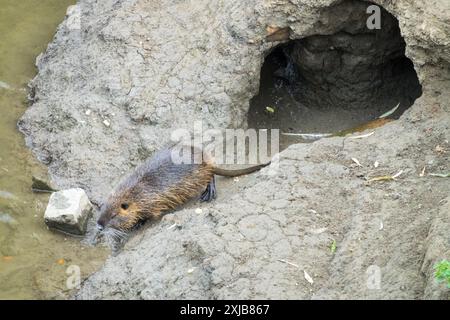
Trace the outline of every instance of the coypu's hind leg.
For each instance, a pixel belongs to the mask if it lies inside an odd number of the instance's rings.
[[[208,184],[207,187],[200,197],[200,201],[203,202],[209,202],[216,198],[215,175],[214,177],[214,174],[211,180]]]

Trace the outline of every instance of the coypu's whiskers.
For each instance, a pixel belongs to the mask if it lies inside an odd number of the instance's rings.
[[[105,236],[106,243],[108,244],[112,251],[112,255],[115,256],[120,250],[124,243],[128,237],[127,233],[121,230],[109,227],[108,227],[102,232]]]
[[[120,241],[126,239],[127,235],[127,233],[121,230],[120,230],[113,228],[108,227],[103,231],[105,236],[110,240],[116,241]]]

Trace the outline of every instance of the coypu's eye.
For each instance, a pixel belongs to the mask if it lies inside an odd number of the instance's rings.
[[[126,210],[130,207],[129,206],[127,203],[123,203],[122,202],[121,207],[123,210]]]

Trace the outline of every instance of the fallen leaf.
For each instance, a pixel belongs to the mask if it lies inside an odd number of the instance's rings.
[[[399,172],[392,176],[392,177],[394,180],[398,177],[403,173],[403,170],[400,170]]]
[[[394,108],[385,113],[378,118],[380,119],[385,118],[391,115],[397,110],[400,105],[400,103],[398,103]]]
[[[65,264],[65,260],[61,258],[62,259],[57,260],[57,263],[60,265],[64,265]]]
[[[362,166],[358,159],[354,158],[351,158],[351,160],[359,166],[362,167]]]
[[[311,284],[315,283],[314,282],[311,276],[304,270],[304,278]]]
[[[268,106],[266,107],[266,111],[270,113],[274,113],[275,111],[276,110],[272,107]]]
[[[422,169],[420,174],[418,175],[421,177],[423,177],[425,175],[426,167],[425,165],[423,168],[424,169]]]
[[[3,256],[3,260],[6,262],[9,262],[13,260],[13,257],[11,256]]]
[[[450,172],[444,174],[440,173],[431,173],[428,175],[432,176],[444,178],[446,178],[450,177]]]

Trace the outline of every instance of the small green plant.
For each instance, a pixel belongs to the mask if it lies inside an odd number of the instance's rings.
[[[330,246],[330,250],[333,255],[336,251],[337,247],[337,243],[335,239],[334,238]]]
[[[438,263],[434,266],[435,274],[434,273],[435,279],[439,282],[444,282],[446,283],[448,288],[450,288],[450,263],[448,260],[444,259]]]

